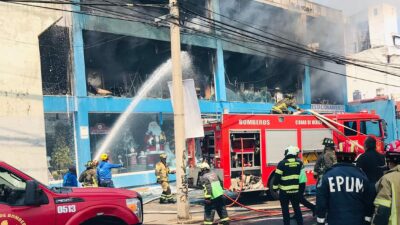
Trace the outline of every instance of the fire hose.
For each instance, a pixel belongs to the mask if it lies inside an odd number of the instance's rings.
[[[232,207],[237,202],[240,197],[241,194],[243,190],[244,179],[243,175],[244,177],[244,151],[243,142],[243,138],[240,138],[241,142],[241,151],[242,155],[241,160],[241,166],[242,168],[241,173],[240,190],[238,193],[238,195],[236,199],[237,200],[232,201],[232,203],[226,206],[228,207]],[[229,198],[226,194],[225,196]]]

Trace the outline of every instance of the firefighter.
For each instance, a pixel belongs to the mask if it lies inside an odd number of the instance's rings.
[[[358,158],[356,162],[356,166],[360,168],[364,171],[368,178],[372,186],[375,186],[376,182],[383,176],[383,172],[385,167],[385,156],[381,154],[376,151],[376,138],[372,136],[368,136],[364,143],[364,145],[365,153],[364,153]]]
[[[100,187],[108,187],[113,188],[114,186],[112,179],[112,175],[111,170],[113,168],[120,168],[124,166],[121,164],[112,164],[107,161],[109,161],[109,157],[108,154],[104,153],[100,155],[101,161],[97,168],[97,173]]]
[[[325,174],[319,182],[317,186],[317,196],[316,203],[317,221],[318,225],[324,225],[326,222],[330,225],[362,225],[370,223],[373,210],[373,196],[374,190],[372,190],[367,177],[363,171],[356,167],[353,163],[356,157],[356,152],[352,146],[348,145],[346,148],[340,148],[336,150],[336,156],[338,163],[327,170]]]
[[[317,161],[314,167],[314,178],[318,180],[321,179],[325,172],[337,162],[335,154],[335,146],[332,138],[324,138],[322,145],[324,145],[323,155],[322,153],[318,158]]]
[[[210,171],[210,167],[207,162],[203,162],[200,166],[201,171],[202,175],[200,178],[200,182],[204,189],[204,196],[205,200],[204,209],[204,223],[205,225],[209,224],[213,224],[215,212],[216,210],[220,218],[220,224],[229,225],[230,220],[226,208],[223,198],[223,190],[220,179],[216,173]]]
[[[98,187],[98,183],[97,172],[96,168],[98,163],[97,160],[92,160],[94,161],[88,161],[85,166],[86,166],[86,170],[82,172],[79,178],[79,182],[81,182],[83,187]]]
[[[170,188],[168,174],[173,174],[176,172],[170,170],[166,162],[167,158],[167,155],[163,153],[164,154],[160,154],[160,162],[157,163],[155,167],[155,173],[157,180],[157,184],[158,182],[161,186],[163,191],[160,198],[160,203],[163,204],[171,203],[175,203],[175,199],[173,199],[172,193]]]
[[[284,225],[290,225],[289,201],[291,203],[295,214],[295,218],[298,225],[302,225],[303,223],[302,213],[301,212],[299,203],[300,199],[299,187],[300,181],[300,175],[304,172],[303,163],[298,157],[299,150],[298,147],[293,146],[289,146],[285,151],[285,157],[278,165],[274,177],[273,189],[277,191],[279,190],[279,198],[282,210],[283,218]]]
[[[387,146],[385,155],[389,170],[385,174],[377,183],[378,192],[376,198],[374,202],[375,206],[375,211],[374,216],[372,222],[373,225],[398,225],[400,221],[400,206],[399,202],[400,190],[400,141],[398,140]]]
[[[293,94],[286,94],[284,99],[281,100],[276,103],[272,108],[272,113],[275,114],[290,114],[290,112],[288,109],[289,107],[294,109],[298,111],[302,111],[301,110],[296,104],[296,101]]]

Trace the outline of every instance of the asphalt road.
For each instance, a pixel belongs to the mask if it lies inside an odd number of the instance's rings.
[[[271,217],[267,218],[263,217],[265,218],[258,218],[246,220],[238,221],[234,221],[230,224],[235,225],[266,225],[264,224],[273,225],[283,225],[283,222],[282,217]],[[304,224],[305,225],[312,225],[316,224],[315,219],[310,215],[312,214],[305,214],[304,216],[303,214]],[[296,225],[296,224],[295,220],[291,220],[291,225]]]

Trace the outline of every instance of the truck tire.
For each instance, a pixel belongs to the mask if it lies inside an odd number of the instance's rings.
[[[278,192],[273,190],[273,184],[275,179],[275,175],[273,174],[272,174],[268,182],[268,189],[269,187],[268,194],[268,198],[271,200],[278,200],[279,198],[279,194]]]

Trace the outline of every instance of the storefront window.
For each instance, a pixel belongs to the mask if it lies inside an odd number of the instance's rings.
[[[73,118],[73,114],[61,113],[45,113],[45,125],[46,141],[47,159],[49,174],[49,181],[61,180],[63,175],[67,172],[69,167],[73,167],[76,165],[75,156],[74,139]]]
[[[302,103],[302,79],[304,75],[304,67],[295,63],[290,60],[279,59],[239,53],[224,51],[224,57],[226,76],[226,87],[227,99],[230,101],[253,102],[266,102],[273,103],[282,98],[282,94],[292,94],[297,97],[297,103]]]
[[[170,42],[155,40],[91,31],[84,31],[83,35],[85,47],[85,62],[88,96],[102,96],[129,97],[135,96],[146,81],[151,77],[157,76],[159,80],[147,94],[146,98],[170,98],[167,82],[172,80],[172,68]],[[215,50],[201,47],[186,45],[182,45],[182,51],[181,55],[183,79],[194,79],[197,93],[199,99],[203,99],[210,100],[214,99],[213,59],[215,55]]]
[[[111,163],[122,163],[125,167],[114,171],[118,173],[135,172],[153,170],[155,165],[159,160],[160,153],[166,153],[168,157],[167,162],[171,168],[175,167],[174,133],[173,126],[173,114],[139,113],[135,113],[130,115],[128,120],[124,124],[124,125],[117,133],[116,137],[105,151],[109,155]],[[91,153],[93,158],[100,147],[105,139],[110,133],[113,125],[117,120],[120,114],[115,114],[93,113],[89,115]]]

